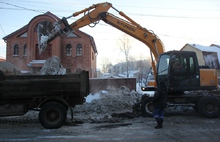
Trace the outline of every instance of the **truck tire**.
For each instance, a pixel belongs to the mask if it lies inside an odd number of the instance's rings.
[[[59,103],[55,102],[52,102],[45,104],[41,109],[39,113],[39,120],[41,124],[44,128],[50,129],[54,129],[59,128],[66,122],[67,115],[67,111],[65,107]]]
[[[218,98],[211,96],[204,96],[206,97],[202,97],[198,102],[198,110],[201,115],[208,118],[217,118],[220,114],[220,100]]]
[[[153,115],[153,109],[154,109],[152,100],[150,98],[146,98],[146,99],[142,101],[141,106],[141,111],[143,116],[146,117],[152,117]]]

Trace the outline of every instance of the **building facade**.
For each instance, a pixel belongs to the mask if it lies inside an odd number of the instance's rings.
[[[210,68],[216,69],[218,73],[218,77],[220,77],[220,47],[216,45],[213,44],[209,46],[204,46],[197,44],[187,44],[180,50],[185,51],[194,51],[196,54],[198,61],[199,65],[202,66],[208,66]]]
[[[56,38],[48,44],[46,49],[40,54],[39,53],[38,46],[39,34],[43,35],[50,31],[54,28],[53,23],[61,20],[56,16],[48,11],[47,13],[37,16],[30,20],[28,24],[3,38],[6,43],[6,61],[10,62],[16,66],[21,72],[29,72],[34,74],[38,72],[42,67],[46,59],[47,59],[53,56],[57,56],[61,59],[61,63],[68,73],[74,73],[79,72],[83,70],[89,71],[91,79],[96,77],[96,59],[97,51],[95,43],[93,37],[79,30],[75,30],[63,35]]]

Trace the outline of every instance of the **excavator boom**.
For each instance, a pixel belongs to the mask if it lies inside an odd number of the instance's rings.
[[[164,48],[163,44],[159,38],[158,39],[157,35],[152,32],[141,26],[129,17],[122,12],[113,7],[111,3],[105,2],[103,3],[95,4],[85,9],[78,12],[73,13],[69,18],[73,16],[77,16],[83,13],[85,15],[69,25],[66,19],[68,18],[64,18],[58,23],[66,25],[64,29],[57,30],[62,26],[54,28],[57,29],[52,31],[52,33],[48,34],[49,36],[45,38],[45,36],[43,42],[39,43],[39,47],[40,47],[45,50],[45,45],[54,39],[55,37],[61,35],[59,34],[71,30],[75,30],[94,23],[94,27],[100,20],[102,20],[108,24],[124,32],[142,42],[146,45],[147,45],[151,52],[152,66],[154,72],[154,76],[156,79],[156,73],[155,60],[157,63],[160,54],[164,53]],[[108,12],[108,11],[111,7],[112,8],[118,12],[124,19],[118,17]],[[53,31],[57,31],[58,35]],[[58,24],[53,24],[56,25]]]
[[[110,3],[104,2],[106,3],[102,3],[94,5],[79,12],[74,13],[73,16],[77,16],[80,14],[87,12],[88,13],[81,18],[71,24],[70,27],[72,29],[78,29],[88,25],[92,23],[96,24],[99,20],[102,20],[108,24],[124,32],[142,42],[148,46],[153,54],[156,61],[158,61],[158,58],[161,53],[164,53],[164,48],[163,44],[159,38],[154,33],[149,31],[145,28],[141,26],[129,17],[122,12],[113,7],[111,3]],[[120,15],[126,19],[127,20],[125,20],[107,12],[110,8],[112,8],[117,11]]]

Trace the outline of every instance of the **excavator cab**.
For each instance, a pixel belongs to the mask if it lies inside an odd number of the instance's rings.
[[[170,51],[160,55],[159,60],[157,66],[157,77],[156,81],[158,86],[163,86],[164,84],[167,88],[169,93],[170,92],[175,92],[188,91],[195,90],[216,89],[217,79],[217,74],[215,74],[215,70],[210,69],[206,70],[203,69],[199,67],[197,58],[195,52],[187,51]],[[204,85],[203,81],[205,76],[204,76],[202,72],[207,72],[205,71],[209,71],[214,72],[209,76],[209,80],[206,80],[205,85]]]
[[[199,68],[197,58],[195,52],[185,51],[171,51],[162,54],[159,59],[157,70],[158,70],[157,77],[158,84],[161,84],[161,81],[164,81],[169,91],[173,92],[178,91],[195,90],[195,88],[199,88],[200,84],[199,73]]]

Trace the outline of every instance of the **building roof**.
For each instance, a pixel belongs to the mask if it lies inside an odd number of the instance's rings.
[[[37,17],[44,15],[46,15],[54,18],[55,19],[60,20],[57,16],[48,11],[48,12],[45,13],[41,15],[36,16],[30,20],[30,22],[24,26],[19,29],[4,37],[3,36],[3,40],[8,40],[6,39],[13,35],[25,29],[26,31],[28,27],[28,26],[31,21]]]
[[[1,39],[6,40],[15,34],[25,29],[27,30],[28,26],[28,24],[24,26],[17,30],[6,36]]]
[[[220,46],[216,46],[215,44],[211,44],[210,46],[205,46],[197,44],[188,44],[189,45],[201,51],[202,52],[213,52],[217,53],[218,59],[219,64],[220,62]],[[187,44],[186,44],[182,49],[184,48]]]
[[[215,46],[220,48],[220,45],[216,44],[212,44],[209,46]]]
[[[206,52],[216,52],[217,53],[219,58],[220,58],[220,51],[219,47],[215,46],[212,46],[213,44],[210,46],[205,46],[197,44],[188,44],[191,46],[201,51]]]

